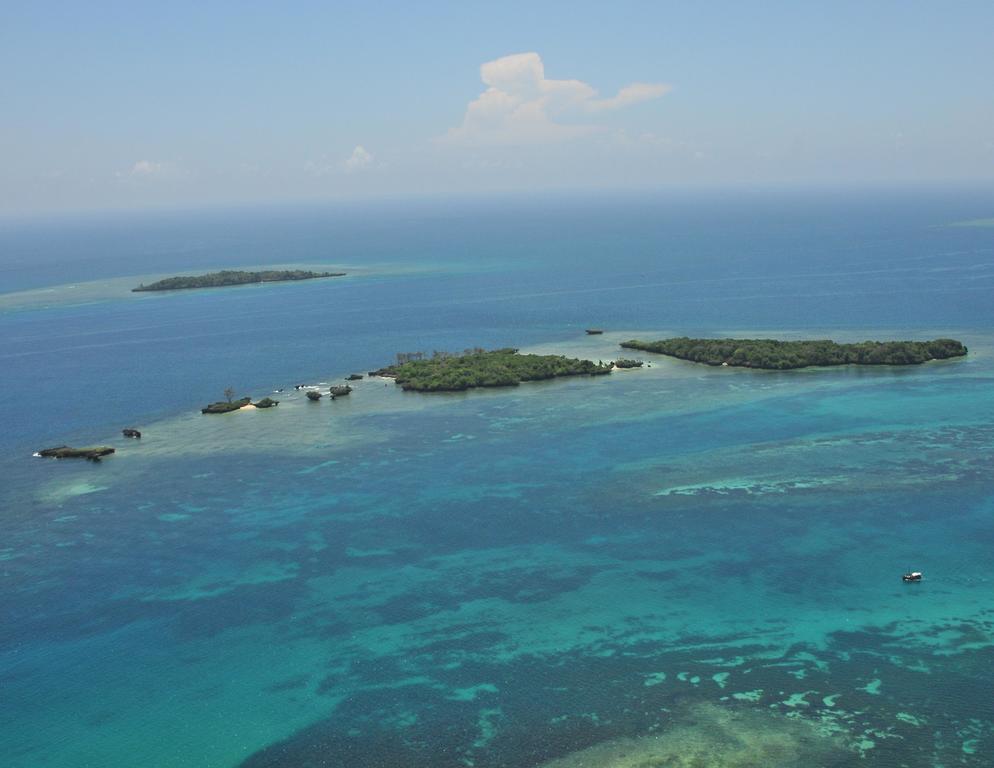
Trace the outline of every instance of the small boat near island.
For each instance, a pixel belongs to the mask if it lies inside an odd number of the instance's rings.
[[[910,582],[918,582],[922,581],[923,576],[922,572],[910,571],[902,574],[902,581],[907,583]]]

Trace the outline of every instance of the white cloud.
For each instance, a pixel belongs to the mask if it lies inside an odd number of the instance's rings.
[[[126,171],[120,171],[115,174],[119,179],[144,179],[163,176],[169,172],[169,167],[166,163],[148,160],[138,160]]]
[[[309,175],[318,178],[324,177],[336,172],[340,172],[341,165],[336,162],[331,161],[326,155],[322,155],[321,157],[315,160],[308,160],[304,165],[304,171]]]
[[[618,109],[642,102],[662,97],[671,90],[671,85],[659,83],[634,83],[620,89],[617,95],[607,99],[593,100],[587,103],[587,108],[592,111],[597,111]]]
[[[601,130],[600,126],[575,121],[589,114],[618,109],[662,96],[670,90],[670,86],[659,83],[634,83],[624,87],[613,97],[600,99],[592,86],[579,80],[555,80],[546,78],[542,58],[536,53],[530,52],[506,56],[483,64],[480,69],[481,79],[488,88],[468,105],[462,124],[446,133],[445,140],[456,143],[473,144],[525,144],[542,143],[577,137]]]
[[[181,166],[166,162],[143,159],[135,162],[131,167],[124,171],[115,172],[115,177],[122,182],[138,183],[162,180],[176,181],[186,179],[192,175],[190,171]]]
[[[318,178],[339,175],[343,173],[352,173],[368,169],[380,169],[384,167],[383,162],[375,162],[375,156],[362,145],[356,145],[349,155],[343,159],[325,154],[316,159],[308,160],[304,165],[304,170],[308,175]]]
[[[133,176],[151,176],[161,174],[165,169],[165,164],[160,162],[156,162],[148,160],[138,160],[132,167],[130,173]]]
[[[346,171],[351,172],[363,169],[369,166],[374,161],[374,156],[361,145],[357,145],[353,150],[349,157],[345,160],[344,164]]]

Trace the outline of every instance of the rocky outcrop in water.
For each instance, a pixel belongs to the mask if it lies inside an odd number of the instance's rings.
[[[221,401],[213,403],[201,409],[201,414],[212,414],[227,413],[238,410],[246,405],[250,404],[251,400],[248,396],[237,400],[229,401]]]
[[[37,455],[41,457],[61,459],[68,458],[81,458],[93,461],[100,461],[102,457],[115,453],[115,449],[108,446],[96,446],[80,448],[76,448],[63,445],[57,447],[40,450]]]

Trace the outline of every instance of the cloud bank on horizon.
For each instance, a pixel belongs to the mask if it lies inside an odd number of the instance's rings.
[[[468,104],[462,124],[449,130],[442,138],[442,142],[475,146],[540,144],[589,135],[603,130],[603,126],[588,122],[592,115],[619,109],[662,97],[671,90],[670,84],[635,82],[623,87],[612,97],[600,98],[596,89],[587,83],[576,79],[546,79],[543,59],[535,51],[504,56],[480,65],[480,77],[487,89]]]
[[[487,89],[468,104],[462,123],[431,142],[445,154],[456,155],[452,150],[469,149],[485,151],[489,148],[520,148],[525,152],[529,146],[542,145],[590,136],[607,135],[607,127],[597,122],[598,116],[662,97],[673,89],[666,83],[632,82],[610,97],[601,97],[593,86],[578,79],[551,79],[546,77],[544,63],[537,51],[504,56],[480,65],[480,77]],[[357,144],[343,159],[338,150],[326,151],[302,163],[303,174],[309,179],[319,179],[327,183],[371,169],[385,167],[364,144]],[[134,162],[128,170],[114,174],[121,181],[142,181],[149,184],[173,181],[190,174],[171,162],[142,159]],[[508,167],[505,161],[490,164],[475,162],[474,169]],[[253,176],[258,176],[260,169],[254,166]],[[623,131],[621,137],[631,143]]]
[[[783,3],[767,8],[725,0],[713,4],[622,2],[611,6],[502,0],[501,5],[464,3],[393,4],[388,15],[374,4],[307,3],[234,14],[227,3],[119,4],[95,14],[89,3],[63,4],[55,15],[45,2],[15,4],[0,26],[4,119],[0,122],[0,218],[21,212],[485,194],[545,190],[651,189],[663,186],[931,184],[994,183],[994,100],[990,99],[990,36],[994,7],[988,0],[964,0],[955,13],[936,3]],[[144,30],[138,46],[129,29]]]

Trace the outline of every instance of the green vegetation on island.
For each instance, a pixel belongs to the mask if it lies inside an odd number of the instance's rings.
[[[251,404],[251,400],[248,396],[237,400],[233,400],[219,401],[211,404],[201,409],[201,414],[211,414],[226,413],[238,410],[247,405]]]
[[[222,271],[193,276],[179,276],[163,279],[148,285],[142,284],[131,290],[136,292],[161,291],[241,285],[256,283],[293,281],[344,276],[343,272],[317,272],[306,270],[274,270],[254,271],[222,270]]]
[[[621,369],[631,369],[643,367],[643,361],[639,359],[630,359],[620,358],[613,362],[615,367]]]
[[[250,397],[244,397],[234,401],[234,397],[236,390],[231,387],[227,387],[223,393],[226,400],[213,403],[201,409],[201,414],[212,414],[227,413],[239,410],[249,405],[259,409],[264,409],[280,405],[278,401],[267,396],[252,404]]]
[[[237,400],[233,400],[219,401],[211,404],[201,409],[201,414],[221,414],[236,411],[250,405],[258,409],[265,409],[278,406],[280,402],[266,396],[253,404],[248,396]]]
[[[100,461],[102,457],[115,453],[115,448],[107,446],[96,446],[81,448],[75,448],[63,445],[58,447],[40,450],[37,455],[41,457],[61,459],[66,458],[81,458],[93,461]]]
[[[555,355],[519,354],[517,349],[507,348],[488,351],[478,348],[456,354],[435,352],[430,358],[421,353],[398,354],[396,364],[370,373],[374,375],[393,377],[403,389],[425,392],[443,392],[460,391],[480,387],[516,386],[524,381],[536,381],[568,376],[610,374],[612,365]]]
[[[914,365],[929,361],[964,356],[968,350],[961,342],[951,339],[938,339],[927,341],[867,341],[856,343],[838,343],[828,340],[782,341],[767,339],[694,339],[682,337],[653,341],[630,340],[622,343],[621,347],[657,353],[714,366],[721,365],[780,370],[801,368],[811,366],[864,365]]]

